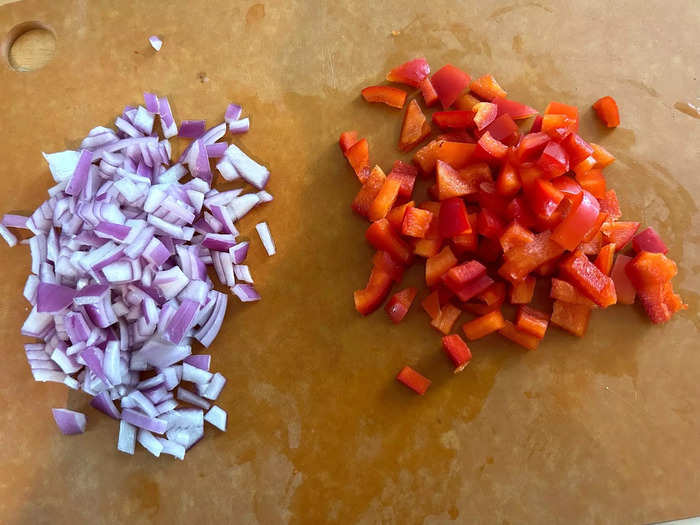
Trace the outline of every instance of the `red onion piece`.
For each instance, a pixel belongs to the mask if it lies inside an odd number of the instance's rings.
[[[276,252],[275,246],[268,226],[266,222],[261,222],[256,225],[256,229],[267,253],[269,257],[270,256],[274,255]]]
[[[153,35],[148,38],[150,44],[157,53],[161,48],[163,44],[163,42],[158,36],[154,35]]]
[[[84,433],[86,425],[86,416],[82,413],[66,409],[54,408],[52,410],[54,419],[61,432],[65,435],[71,435]]]
[[[216,405],[214,405],[209,410],[204,417],[204,420],[208,422],[217,428],[222,431],[226,431],[227,413],[222,409]]]
[[[206,128],[204,120],[182,120],[180,126],[179,133],[177,134],[181,137],[190,138],[195,138],[199,137],[204,134]]]
[[[228,106],[225,112],[225,122],[228,124],[239,119],[242,112],[242,107],[231,102]]]

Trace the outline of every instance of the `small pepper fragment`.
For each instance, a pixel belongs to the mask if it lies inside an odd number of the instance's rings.
[[[603,169],[615,161],[615,157],[610,153],[603,147],[594,143],[590,143],[590,145],[593,149],[593,153],[592,155],[596,162],[595,168]]]
[[[549,316],[545,313],[530,307],[524,305],[519,307],[516,317],[516,327],[522,331],[530,334],[540,339],[544,338],[549,322]]]
[[[353,130],[342,132],[339,139],[339,144],[341,149],[344,154],[356,143],[358,142],[358,132]]]
[[[484,273],[483,275],[472,280],[455,292],[456,295],[461,302],[466,302],[483,292],[494,283],[493,279]]]
[[[403,108],[407,94],[405,91],[391,86],[383,86],[369,86],[361,90],[362,97],[368,102],[373,103],[383,103],[391,107],[399,109]]]
[[[582,188],[588,191],[597,198],[601,198],[605,196],[606,192],[606,181],[604,176],[599,169],[593,168],[582,174],[576,174],[576,180]]]
[[[366,231],[366,240],[376,249],[388,252],[396,261],[406,265],[412,260],[412,251],[409,245],[405,243],[391,227],[387,219],[384,218],[372,223]]]
[[[515,343],[529,350],[535,350],[538,346],[540,342],[540,339],[517,328],[512,322],[505,320],[504,325],[499,331],[500,334]]]
[[[487,102],[479,102],[473,106],[472,111],[474,112],[473,117],[473,121],[479,131],[483,130],[495,120],[498,114],[498,108],[495,104]]]
[[[432,119],[435,124],[441,128],[446,129],[457,129],[472,128],[475,123],[475,117],[473,112],[460,110],[451,110],[449,111],[439,111],[432,114]]]
[[[431,381],[410,367],[408,366],[404,366],[396,377],[398,381],[420,395],[424,395],[431,383]]]
[[[514,120],[525,119],[537,115],[538,111],[533,108],[518,102],[501,97],[497,97],[491,100],[498,108],[498,112],[499,116],[503,114],[509,114]]]
[[[605,275],[610,275],[612,269],[615,251],[616,251],[615,243],[610,243],[603,246],[599,252],[594,262],[594,263]]]
[[[382,251],[377,251],[373,257],[372,262],[376,268],[388,274],[394,282],[401,282],[405,268],[395,260],[393,258],[388,252]]]
[[[472,357],[471,352],[464,340],[457,334],[450,335],[442,336],[442,344],[444,352],[452,362],[455,368],[454,373],[456,374],[462,371],[469,363]]]
[[[438,96],[432,83],[429,77],[427,75],[420,83],[419,85],[426,107],[432,107],[438,100]]]
[[[468,233],[472,231],[468,218],[466,207],[463,200],[459,197],[455,197],[442,201],[438,221],[440,235],[444,238],[450,238],[456,235]]]
[[[527,304],[531,302],[533,297],[536,283],[536,278],[533,276],[529,276],[523,280],[513,284],[511,286],[509,299],[511,304]]]
[[[496,189],[499,194],[505,197],[515,197],[522,187],[522,184],[518,175],[515,169],[509,162],[505,162],[498,175],[496,182]]]
[[[583,305],[566,303],[562,301],[556,300],[553,305],[553,310],[550,321],[554,324],[576,336],[581,337],[585,334],[590,316],[591,308],[587,306]]]
[[[406,84],[412,87],[419,87],[420,83],[423,79],[427,78],[430,73],[430,67],[426,59],[421,57],[409,61],[393,69],[387,74],[386,79],[387,81]]]
[[[368,217],[371,205],[382,188],[386,180],[386,176],[379,166],[375,166],[366,179],[352,203],[351,208],[358,214],[364,217]]]
[[[420,304],[432,320],[436,319],[440,315],[440,311],[441,307],[439,296],[439,292],[435,290],[428,295]]]
[[[400,150],[406,152],[411,150],[428,136],[431,131],[431,127],[415,99],[409,102],[404,115],[398,146]]]
[[[345,156],[357,175],[361,183],[364,183],[369,170],[369,148],[367,140],[363,138],[354,144],[345,152]]]
[[[564,280],[552,277],[551,284],[550,298],[567,303],[584,305],[592,308],[596,306],[594,302],[580,292],[570,283]]]
[[[461,310],[449,303],[442,307],[439,314],[430,324],[445,335],[448,335],[457,319],[461,314]]]
[[[616,102],[611,96],[605,96],[596,101],[592,106],[600,120],[608,127],[617,127],[620,123],[619,110]]]
[[[447,64],[440,69],[432,76],[431,80],[440,101],[444,109],[448,108],[456,101],[459,96],[468,86],[470,82],[470,78],[468,74],[451,64]]]
[[[554,229],[552,235],[552,239],[567,250],[571,251],[575,249],[583,240],[588,231],[594,226],[599,215],[600,209],[599,203],[593,195],[587,191],[584,190],[571,198],[572,205],[568,214]]]
[[[457,264],[457,260],[449,246],[445,246],[439,253],[427,259],[425,267],[425,278],[427,286],[431,287],[439,282],[442,276]]]
[[[616,296],[614,283],[611,278],[599,270],[584,254],[579,252],[573,254],[565,260],[560,267],[560,272],[563,277],[568,280],[587,296],[600,306],[605,308],[616,303]]]
[[[403,235],[416,238],[424,238],[427,232],[433,218],[433,214],[429,211],[413,207],[409,207],[404,215],[401,231]]]
[[[621,251],[634,236],[639,227],[640,222],[626,221],[616,221],[614,222],[607,222],[602,225],[600,229],[608,243],[616,243],[616,250]]]
[[[648,227],[633,238],[633,247],[636,252],[646,251],[653,253],[659,253],[666,254],[669,250],[659,235],[652,227]]]
[[[402,290],[392,295],[385,306],[385,310],[389,316],[393,323],[399,323],[405,317],[409,310],[417,293],[417,289],[413,287]]]
[[[456,290],[460,289],[472,280],[476,279],[486,273],[486,267],[478,261],[472,260],[450,268],[443,276],[443,280],[450,289]]]
[[[471,143],[457,142],[453,142],[441,140],[435,140],[430,142],[416,152],[414,156],[413,160],[420,168],[425,175],[431,174],[435,169],[437,161],[441,160],[445,162],[455,169],[459,169],[464,168],[476,149],[476,145]]]
[[[505,321],[500,310],[495,310],[464,324],[462,328],[466,336],[470,340],[477,340],[501,329],[505,326]]]
[[[369,207],[368,215],[369,221],[375,221],[384,218],[393,206],[397,198],[400,189],[401,183],[397,178],[386,178],[382,186]]]
[[[616,292],[618,299],[618,303],[629,305],[634,304],[636,295],[636,291],[632,283],[626,273],[625,269],[627,265],[632,259],[632,257],[621,254],[619,254],[616,258],[610,275],[615,285]]]
[[[438,197],[441,201],[455,197],[461,197],[479,192],[479,187],[482,182],[488,182],[492,180],[492,176],[488,165],[482,163],[470,165],[462,170],[458,171],[451,167],[448,163],[438,160],[436,166],[436,178]]]
[[[469,89],[478,96],[486,100],[492,100],[497,97],[504,98],[507,96],[507,92],[501,87],[493,76],[488,74],[472,81],[469,85]]]
[[[368,282],[365,288],[354,292],[354,301],[356,310],[363,315],[367,315],[377,309],[388,295],[392,285],[392,279],[390,275],[377,267],[373,267]]]
[[[492,137],[490,133],[487,130],[480,138],[477,143],[479,147],[479,151],[484,154],[486,160],[497,159],[502,159],[508,154],[508,146]]]
[[[416,168],[399,160],[395,161],[391,171],[388,175],[389,178],[395,178],[399,180],[401,184],[398,196],[403,199],[407,199],[411,198],[418,172]]]
[[[545,147],[537,162],[537,164],[543,171],[546,177],[551,179],[552,178],[558,177],[569,171],[569,160],[568,155],[562,146],[556,142],[550,141]]]
[[[411,207],[415,206],[415,201],[410,201],[398,206],[396,206],[388,212],[386,217],[393,229],[397,231],[401,231],[402,226],[404,217],[407,210]]]

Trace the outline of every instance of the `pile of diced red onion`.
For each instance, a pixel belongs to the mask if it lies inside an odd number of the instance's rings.
[[[178,130],[167,98],[145,93],[145,106],[127,107],[115,123],[117,130],[99,126],[90,131],[78,150],[44,154],[56,184],[49,191],[49,198],[30,216],[4,215],[0,234],[12,247],[18,240],[8,228],[29,229],[32,266],[23,294],[33,307],[20,332],[42,341],[24,345],[34,380],[60,382],[93,396],[91,406],[120,421],[118,449],[133,455],[136,441],[157,457],[163,452],[182,459],[188,449],[203,437],[204,420],[225,431],[227,414],[214,403],[227,382],[223,375],[210,372],[210,355],[192,355],[193,339],[208,347],[219,332],[227,306],[227,294],[214,290],[206,265],[213,265],[219,280],[243,302],[259,300],[246,260],[249,243],[237,241],[235,222],[257,206],[273,199],[264,189],[270,172],[234,145],[221,141],[227,133],[248,132],[249,118],[240,119],[242,107],[232,104],[226,109],[225,122],[206,130],[204,121],[183,121]],[[85,414],[62,408],[52,410],[57,424],[65,435],[84,432],[86,424]],[[257,189],[253,193],[238,189],[220,192],[213,188],[210,159],[215,159],[217,171],[228,181],[240,179]],[[177,135],[194,139],[176,162],[171,162],[170,138]],[[276,251],[266,222],[255,227],[269,256]],[[163,138],[154,130],[157,115]]]

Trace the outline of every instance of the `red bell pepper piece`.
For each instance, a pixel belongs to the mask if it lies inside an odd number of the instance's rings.
[[[533,108],[515,101],[506,99],[507,98],[496,97],[492,101],[498,108],[498,112],[499,116],[503,114],[509,114],[514,120],[525,119],[537,115],[538,111]]]
[[[432,173],[435,169],[437,160],[441,160],[445,162],[455,169],[460,169],[466,166],[473,154],[476,148],[476,144],[458,142],[438,141],[432,141],[415,153],[413,160],[421,169],[423,173],[427,175]]]
[[[425,270],[425,277],[427,286],[431,287],[439,282],[442,276],[457,264],[457,260],[449,246],[445,246],[437,255],[428,258],[426,261]]]
[[[506,284],[502,281],[495,282],[485,290],[477,296],[477,299],[490,306],[496,304],[501,304],[505,301],[506,293]]]
[[[417,289],[412,287],[403,290],[392,295],[391,297],[385,306],[385,310],[389,316],[393,323],[399,323],[405,317],[413,302],[417,293]]]
[[[449,334],[454,324],[461,314],[461,311],[453,305],[448,303],[442,307],[439,314],[430,324],[445,335]]]
[[[571,169],[577,177],[585,175],[585,174],[596,166],[596,162],[594,157],[590,156],[585,158],[576,164],[571,163],[572,165]]]
[[[568,135],[565,140],[562,141],[562,145],[568,154],[572,165],[576,165],[588,157],[591,157],[594,151],[593,147],[575,132]]]
[[[416,58],[401,65],[391,70],[386,77],[387,81],[405,84],[415,88],[419,86],[421,81],[430,74],[430,67],[425,58]]]
[[[669,250],[659,235],[652,227],[648,227],[633,238],[633,247],[636,252],[646,251],[646,252],[666,254]]]
[[[522,184],[518,175],[512,165],[507,161],[502,167],[496,181],[496,189],[499,194],[505,197],[514,197],[519,192],[522,187]]]
[[[511,304],[527,304],[531,302],[533,297],[536,283],[536,278],[533,276],[529,276],[521,281],[511,285],[509,300]]]
[[[567,138],[570,134],[574,133],[577,125],[575,121],[565,115],[553,114],[547,114],[543,116],[541,127],[541,131],[547,133],[551,138],[553,140],[560,142]]]
[[[550,298],[561,301],[566,303],[584,305],[592,308],[597,305],[592,300],[585,296],[569,282],[556,278],[552,278],[551,283]]]
[[[410,367],[408,366],[404,366],[396,377],[397,381],[398,381],[420,395],[424,395],[431,383],[431,381]]]
[[[543,117],[542,115],[537,115],[533,121],[532,125],[530,129],[529,133],[537,133],[541,132],[542,127]]]
[[[615,220],[619,219],[622,215],[616,193],[614,189],[607,190],[603,196],[598,198],[600,205],[601,211],[607,214],[608,218]]]
[[[442,238],[450,238],[457,235],[471,232],[472,228],[469,222],[466,207],[463,200],[458,197],[442,201],[439,217],[439,231]]]
[[[517,221],[513,221],[503,232],[500,237],[499,240],[504,253],[506,254],[514,248],[523,246],[531,242],[535,239],[535,235],[529,230],[520,225]]]
[[[351,207],[355,212],[364,217],[368,217],[371,205],[383,186],[386,180],[386,176],[379,166],[375,166],[369,175],[353,201]]]
[[[468,74],[451,64],[447,64],[436,72],[432,77],[431,80],[440,101],[444,109],[448,108],[456,101],[459,96],[468,86],[470,82],[470,78]]]
[[[498,215],[488,209],[481,209],[478,215],[477,222],[477,230],[479,234],[485,237],[493,239],[499,239],[505,230],[505,226]]]
[[[466,91],[457,98],[454,104],[455,108],[459,110],[473,111],[474,106],[482,101]]]
[[[492,75],[487,74],[471,82],[469,86],[470,91],[471,91],[483,99],[490,101],[497,97],[505,99],[507,93],[498,83]]]
[[[504,158],[508,152],[508,146],[493,138],[487,130],[480,138],[477,143],[479,148],[479,152],[483,152],[485,155],[484,159],[487,160]]]
[[[518,174],[524,190],[527,191],[532,187],[535,181],[539,179],[544,178],[544,173],[540,167],[533,163],[528,162],[520,165],[518,169]]]
[[[433,214],[427,210],[411,207],[406,212],[404,216],[401,231],[402,234],[406,236],[418,238],[424,238],[427,232],[433,218]]]
[[[563,221],[559,223],[553,231],[551,238],[567,250],[572,251],[582,242],[586,234],[595,224],[600,212],[600,206],[595,197],[585,190],[572,197],[572,206],[568,214]]]
[[[632,283],[637,291],[641,291],[648,287],[666,283],[670,281],[677,273],[677,266],[675,262],[661,253],[639,252],[626,267],[626,272]]]
[[[354,301],[356,310],[363,315],[367,315],[377,309],[382,303],[390,291],[392,284],[392,279],[390,275],[377,267],[373,267],[369,280],[365,288],[354,292]]]
[[[369,167],[369,149],[367,140],[363,138],[351,146],[345,153],[346,158],[354,170],[361,183],[364,183],[368,175]]]
[[[498,114],[498,109],[495,104],[487,102],[479,102],[473,106],[473,121],[479,131],[481,131],[492,123],[496,118]]]
[[[437,141],[452,142],[457,142],[474,144],[477,142],[472,135],[468,131],[464,130],[452,130],[452,131],[441,134],[437,136]]]
[[[621,254],[619,254],[616,258],[610,275],[615,285],[616,292],[618,299],[618,303],[630,305],[635,303],[636,291],[632,283],[626,273],[625,269],[627,265],[632,259],[632,257]]]
[[[431,131],[431,127],[417,102],[416,103],[415,99],[410,101],[405,112],[398,146],[400,150],[406,152],[411,150],[428,136]]]
[[[623,249],[630,240],[631,241],[639,227],[640,222],[626,221],[616,221],[614,222],[606,222],[601,227],[601,231],[608,243],[615,243],[617,252]]]
[[[535,225],[536,219],[532,214],[523,196],[518,196],[509,202],[506,208],[505,217],[510,220],[516,220],[521,225],[526,228],[529,228]]]
[[[553,303],[553,311],[551,317],[551,322],[574,335],[581,337],[585,334],[590,316],[591,308],[584,305],[566,303],[558,300]]]
[[[426,76],[420,83],[419,85],[426,107],[432,107],[438,100],[438,96],[432,83],[430,77]]]
[[[520,281],[542,264],[558,257],[564,252],[563,248],[551,239],[551,232],[545,231],[535,235],[535,239],[531,242],[523,246],[516,247],[509,251],[505,256],[506,261],[498,270],[499,275],[512,283]]]
[[[592,155],[596,161],[595,168],[603,169],[615,161],[615,157],[611,154],[603,147],[593,143],[589,143],[594,150]]]
[[[357,131],[352,130],[341,133],[339,140],[339,144],[341,149],[344,154],[359,140]]]
[[[401,184],[398,196],[404,199],[409,199],[412,195],[415,182],[418,173],[416,168],[399,160],[395,161],[391,171],[388,175],[389,178],[395,178],[399,180]]]
[[[576,175],[576,179],[583,189],[587,190],[596,197],[600,198],[604,196],[606,192],[606,181],[601,171],[594,168],[581,175]]]
[[[455,374],[461,372],[469,363],[472,357],[471,352],[467,345],[458,334],[453,334],[451,335],[447,335],[442,338],[442,342],[443,350],[452,362],[455,368],[454,371]]]
[[[454,110],[448,111],[440,111],[433,113],[432,120],[438,126],[444,129],[461,129],[474,126],[475,119],[474,113],[470,111]]]
[[[420,304],[432,320],[436,319],[439,316],[441,307],[439,296],[439,292],[435,290],[428,295]]]
[[[610,275],[612,269],[615,251],[615,243],[611,243],[603,246],[600,250],[594,262],[595,266],[599,269],[606,275]]]
[[[551,182],[541,179],[537,179],[529,189],[526,186],[526,195],[531,209],[535,216],[541,219],[546,220],[552,216],[564,198],[564,194],[553,186]]]
[[[569,159],[567,154],[560,144],[551,140],[546,146],[537,162],[537,164],[543,171],[546,177],[550,179],[553,178],[558,177],[569,171]]]
[[[505,320],[504,325],[499,331],[500,334],[515,343],[529,350],[535,350],[538,346],[540,342],[540,338],[536,337],[517,328],[512,322]]]
[[[605,308],[616,303],[616,296],[614,284],[611,278],[602,272],[582,253],[574,253],[563,262],[560,267],[560,272],[563,277],[573,284],[582,292],[600,306]]]
[[[398,196],[401,184],[399,180],[395,178],[386,178],[383,185],[370,206],[368,214],[369,220],[374,222],[385,217],[393,206]]]
[[[516,158],[518,163],[522,163],[534,160],[540,156],[545,147],[550,141],[550,137],[545,133],[541,132],[525,134],[521,139],[516,152]]]
[[[393,281],[399,283],[402,279],[405,268],[392,257],[388,252],[382,251],[377,251],[372,259],[373,267],[389,275]]]
[[[595,102],[592,106],[600,120],[608,127],[616,127],[620,125],[619,110],[616,102],[611,96],[605,96]]]
[[[470,282],[480,277],[486,273],[486,267],[476,260],[472,260],[457,266],[452,267],[443,275],[442,279],[447,286],[454,291],[461,289]]]
[[[383,103],[391,107],[399,109],[403,108],[407,94],[405,91],[391,86],[383,86],[369,86],[361,90],[362,97],[368,102],[373,103]]]
[[[520,136],[520,132],[518,126],[509,114],[504,114],[499,116],[491,123],[485,129],[493,138],[509,146],[513,146],[518,143]]]
[[[549,321],[549,316],[545,313],[530,307],[524,305],[519,307],[516,317],[516,327],[520,330],[541,339],[545,336]]]
[[[389,211],[386,217],[392,228],[396,231],[400,231],[402,227],[404,217],[407,210],[411,207],[415,206],[415,201],[410,201],[400,206],[396,206]]]
[[[366,239],[375,249],[386,251],[398,262],[405,265],[410,264],[412,257],[412,251],[409,245],[405,243],[391,227],[389,223],[386,219],[380,219],[370,225],[366,232]]]
[[[583,191],[581,187],[575,180],[568,176],[564,175],[551,180],[551,182],[555,188],[570,196],[579,194]],[[567,198],[567,195],[564,196]]]
[[[493,180],[488,165],[482,163],[470,165],[462,170],[458,171],[445,162],[438,160],[437,162],[436,175],[438,199],[442,201],[454,197],[461,197],[479,192],[479,185],[483,182],[487,182]]]
[[[577,250],[584,254],[590,256],[598,254],[604,243],[603,235],[599,232],[589,241],[584,241],[578,246]]]
[[[496,310],[464,324],[462,328],[466,336],[470,340],[477,340],[501,329],[505,326],[505,321],[500,310]]]
[[[568,105],[553,101],[549,103],[544,113],[545,115],[550,114],[562,114],[568,117],[576,122],[576,126],[574,130],[576,133],[578,129],[579,116],[577,107]]]
[[[482,274],[482,275],[470,281],[461,288],[454,292],[460,301],[466,302],[483,292],[495,282],[487,274]]]

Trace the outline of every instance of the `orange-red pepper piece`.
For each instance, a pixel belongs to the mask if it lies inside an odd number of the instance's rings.
[[[367,140],[363,138],[354,144],[345,152],[345,156],[357,175],[360,182],[364,184],[369,170],[369,148]]]
[[[534,160],[540,156],[545,147],[550,141],[550,137],[544,132],[528,133],[522,137],[520,142],[516,151],[516,158],[518,163],[523,163]]]
[[[580,292],[570,283],[561,279],[556,278],[552,278],[551,283],[550,298],[567,303],[584,305],[592,308],[596,306],[594,302]]]
[[[393,281],[399,283],[402,279],[405,268],[392,257],[388,252],[382,251],[376,251],[372,259],[372,262],[374,267],[390,275]]]
[[[437,160],[441,160],[445,162],[455,169],[459,169],[465,167],[472,156],[476,148],[475,144],[459,142],[451,142],[438,140],[434,140],[429,143],[417,151],[414,156],[413,160],[419,167],[424,174],[429,175],[435,170]]]
[[[509,300],[511,304],[527,304],[531,302],[533,297],[536,283],[536,278],[533,276],[529,276],[522,280],[511,285]]]
[[[416,168],[413,165],[407,164],[399,160],[395,161],[391,171],[388,175],[389,178],[396,178],[402,183],[399,191],[399,197],[405,199],[411,198],[418,172]]]
[[[541,339],[545,336],[549,321],[549,316],[545,313],[530,307],[524,305],[519,307],[516,317],[516,327],[522,331],[530,334]]]
[[[455,290],[455,294],[460,301],[467,302],[481,293],[495,282],[488,275],[484,274],[470,281],[458,290]]]
[[[412,258],[412,251],[409,245],[405,243],[391,227],[386,217],[372,223],[366,232],[366,239],[375,249],[386,251],[398,262],[406,265],[410,263]]]
[[[371,272],[368,283],[365,288],[354,292],[354,301],[356,310],[363,315],[367,315],[377,309],[387,296],[391,288],[393,280],[389,274],[375,266]]]
[[[531,242],[535,239],[535,235],[529,230],[521,226],[517,221],[513,221],[506,229],[500,237],[499,240],[504,253],[507,254],[512,248],[523,246]]]
[[[505,197],[514,197],[519,192],[522,187],[522,184],[516,171],[510,163],[506,162],[502,167],[496,180],[496,189],[499,194]]]
[[[505,301],[506,291],[506,284],[501,281],[496,281],[485,290],[477,296],[477,299],[483,302],[488,305],[500,304]]]
[[[425,58],[420,57],[409,61],[391,70],[386,77],[387,81],[405,84],[415,88],[415,87],[419,87],[420,83],[423,79],[427,78],[430,73],[430,67]]]
[[[339,139],[339,145],[341,149],[344,154],[356,143],[358,142],[358,132],[353,130],[342,132]]]
[[[421,303],[421,305],[431,319],[435,319],[439,316],[441,307],[439,295],[439,291],[435,290],[428,295]]]
[[[451,110],[447,111],[440,111],[433,113],[432,120],[438,127],[445,129],[458,129],[473,128],[475,121],[475,117],[473,112],[465,110]]]
[[[383,103],[391,107],[399,109],[403,108],[407,94],[405,91],[391,86],[383,86],[371,86],[364,88],[361,92],[362,96],[367,102],[374,103]]]
[[[450,289],[458,290],[471,281],[483,275],[486,271],[486,267],[478,261],[472,260],[450,268],[443,276],[443,280]]]
[[[593,149],[592,155],[596,162],[595,168],[603,169],[615,161],[615,157],[610,153],[603,147],[594,143],[589,143]]]
[[[576,336],[581,337],[585,334],[590,316],[591,308],[587,306],[583,305],[566,303],[562,301],[556,300],[553,305],[553,311],[550,320],[554,324]]]
[[[440,281],[441,277],[457,264],[457,259],[449,246],[445,246],[439,253],[427,259],[425,266],[425,274],[426,284],[430,287],[436,284]]]
[[[504,325],[499,331],[500,334],[515,343],[529,350],[535,350],[538,346],[541,340],[538,338],[517,328],[512,322],[505,320]]]
[[[501,87],[493,76],[488,74],[472,81],[469,85],[469,89],[478,96],[486,100],[490,101],[497,97],[503,98],[507,97],[507,92]]]
[[[442,341],[443,350],[455,367],[454,372],[455,374],[461,372],[469,363],[472,357],[471,352],[464,340],[457,334],[443,336]]]
[[[616,292],[618,299],[618,303],[630,305],[635,303],[636,291],[632,283],[626,273],[625,269],[627,265],[632,259],[632,257],[621,254],[619,254],[616,258],[610,275],[615,285]]]
[[[401,229],[401,233],[406,236],[417,238],[424,238],[432,221],[433,216],[430,211],[421,209],[415,207],[411,207],[406,210]]]
[[[541,127],[541,131],[547,133],[553,140],[562,141],[567,138],[570,134],[574,133],[577,125],[575,120],[572,119],[565,115],[557,114],[547,114],[543,116]]]
[[[419,85],[426,107],[432,107],[438,100],[438,96],[432,83],[429,77],[427,75],[420,83]]]
[[[415,99],[409,102],[404,115],[398,146],[400,150],[406,152],[411,150],[428,136],[431,131],[431,127]]]
[[[602,172],[598,169],[593,168],[581,175],[576,175],[576,180],[584,190],[588,191],[597,198],[600,198],[604,196],[606,191],[606,182]]]
[[[598,198],[600,205],[601,212],[605,212],[608,218],[615,220],[619,219],[622,215],[616,193],[614,189],[607,190],[603,196]]]
[[[404,366],[396,377],[397,381],[398,381],[420,395],[424,395],[431,383],[431,381],[410,367],[408,366]]]
[[[404,217],[407,210],[411,207],[415,206],[414,201],[410,201],[402,205],[396,206],[389,211],[386,217],[392,227],[396,231],[401,231],[402,226]]]
[[[498,159],[502,159],[508,154],[508,146],[492,137],[490,133],[487,130],[480,138],[477,143],[481,150],[486,154],[486,158]]]
[[[498,107],[499,116],[503,114],[509,114],[514,120],[525,119],[537,115],[538,111],[533,108],[518,102],[500,97],[497,97],[492,100]]]
[[[639,222],[629,221],[617,221],[613,222],[606,222],[601,226],[600,230],[608,243],[612,243],[616,244],[616,250],[620,251],[631,241],[638,229],[640,224]]]
[[[605,308],[616,303],[616,296],[614,283],[611,278],[602,272],[582,253],[575,253],[563,261],[560,267],[560,274],[601,307]]]
[[[468,74],[451,64],[447,64],[433,74],[431,80],[440,101],[444,109],[449,108],[456,100],[459,96],[468,86],[470,82],[470,78]]]
[[[577,107],[568,105],[561,103],[552,101],[548,105],[545,110],[544,114],[562,114],[567,116],[576,122],[576,127],[573,131],[577,132],[578,130],[579,115]]]
[[[386,180],[386,176],[379,166],[375,166],[360,189],[351,206],[355,212],[364,217],[368,217],[371,205],[383,186]]]
[[[425,239],[416,239],[414,246],[414,254],[421,257],[428,258],[432,257],[439,253],[443,245],[443,240],[441,239],[423,238]]]
[[[459,110],[473,111],[475,105],[481,102],[480,100],[469,93],[465,92],[455,101],[454,106]]]
[[[566,249],[572,251],[581,243],[589,230],[596,224],[600,211],[600,207],[599,203],[593,195],[584,190],[579,193],[570,197],[571,203],[571,208],[566,216],[554,229],[552,235],[552,239]]]
[[[430,324],[445,335],[449,334],[454,324],[462,312],[449,302],[442,307],[439,314]]]
[[[503,328],[505,324],[505,321],[500,310],[494,310],[494,311],[466,323],[462,327],[462,329],[469,340],[477,340]]]
[[[599,252],[596,259],[595,259],[594,263],[605,275],[610,275],[612,269],[615,251],[616,251],[615,243],[610,243],[603,246]]]
[[[376,221],[385,217],[396,201],[400,189],[401,183],[397,178],[386,178],[383,185],[370,206],[368,214],[369,221]]]
[[[504,114],[499,116],[490,124],[484,130],[488,131],[493,138],[509,146],[514,146],[518,143],[520,136],[520,132],[518,126],[509,114]]]
[[[385,306],[385,310],[389,316],[393,323],[399,323],[407,314],[414,300],[417,293],[417,289],[413,287],[402,290],[392,295]]]
[[[479,131],[483,130],[495,120],[498,114],[498,108],[495,104],[488,102],[479,102],[473,106],[472,111],[474,112],[473,121]]]
[[[596,162],[594,157],[589,156],[577,163],[572,165],[571,169],[577,177],[583,175],[592,169],[596,166]]]
[[[619,110],[616,102],[611,96],[605,96],[596,101],[592,106],[600,120],[608,127],[617,127],[620,123]]]
[[[436,175],[438,198],[441,201],[455,197],[461,197],[479,192],[479,187],[482,182],[487,182],[492,181],[492,176],[488,165],[481,163],[471,165],[459,171],[451,167],[448,163],[438,160],[436,166]]]
[[[526,245],[515,247],[505,255],[506,262],[499,268],[498,273],[504,278],[512,283],[518,282],[526,277],[531,272],[541,265],[559,256],[564,252],[563,248],[551,240],[551,232],[545,231],[535,235],[535,239]]]

